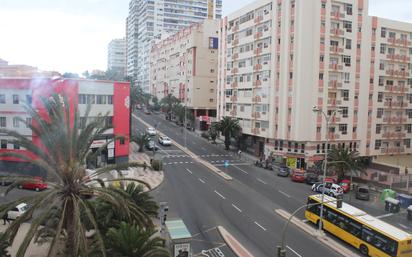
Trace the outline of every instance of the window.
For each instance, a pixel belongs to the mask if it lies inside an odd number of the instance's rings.
[[[6,102],[6,98],[4,94],[0,94],[0,104],[5,104]]]
[[[13,127],[15,128],[19,128],[19,123],[20,123],[17,117],[14,117],[13,120]]]
[[[319,73],[319,80],[323,80],[323,76],[324,74],[323,73]]]
[[[120,145],[124,145],[125,143],[125,139],[124,138],[120,138],[119,141]]]
[[[26,103],[28,104],[32,104],[32,96],[30,95],[26,95]]]
[[[394,32],[389,32],[389,38],[394,39],[396,38],[396,33]]]
[[[105,126],[112,126],[113,124],[113,116],[109,116],[105,118]]]
[[[349,90],[342,90],[342,96],[344,101],[348,101],[349,99]]]
[[[349,83],[350,81],[350,73],[347,72],[343,73],[344,84],[345,83]]]
[[[386,36],[386,28],[382,27],[381,30],[381,37],[385,38]]]
[[[346,48],[347,49],[351,49],[351,39],[346,39],[345,49]]]
[[[378,84],[379,86],[383,86],[384,84],[384,78],[381,76],[379,76],[379,80]]]
[[[6,125],[6,117],[0,117],[0,127],[6,127],[7,123]]]
[[[348,116],[348,107],[343,107],[341,108],[342,112],[342,117],[347,118]]]
[[[381,54],[385,54],[386,50],[386,45],[385,44],[381,44],[380,47],[380,52]]]
[[[411,148],[411,139],[407,138],[409,139],[404,139],[404,144],[406,148]]]
[[[108,99],[107,104],[111,104],[109,105],[113,104],[113,95],[108,95]]]
[[[13,104],[19,104],[19,96],[17,95],[13,95]]]
[[[382,118],[383,114],[383,108],[378,108],[377,111],[377,118]]]
[[[1,149],[7,149],[7,140],[3,139],[1,140],[0,141]]]
[[[351,57],[346,55],[343,55],[342,60],[344,64],[345,62],[345,66],[351,66]]]
[[[88,96],[87,94],[87,104],[95,104],[95,97],[96,99],[95,95],[93,95],[89,94]]]
[[[343,26],[346,30],[348,32],[352,32],[352,22],[350,21],[343,21]]]
[[[20,149],[20,145],[16,143],[15,144],[14,142],[13,149],[17,150]]]
[[[96,103],[99,104],[106,104],[106,95],[97,95],[96,98],[97,96]]]
[[[317,127],[317,133],[320,133],[321,131],[321,127]]]
[[[209,102],[213,103],[215,101],[213,100],[215,99],[211,98],[210,97]]]
[[[412,133],[412,124],[406,124],[405,127],[406,132],[408,133]]]
[[[322,2],[321,4],[321,8],[325,9],[326,7],[326,2]]]
[[[29,127],[32,123],[32,118],[26,118],[26,128],[30,128]]]
[[[383,100],[383,92],[378,92],[378,97],[377,101],[380,102],[384,101]]]
[[[345,10],[347,15],[352,15],[352,5],[350,4],[345,4]]]
[[[324,55],[320,55],[320,62],[324,62]]]
[[[86,95],[84,94],[79,94],[79,104],[86,104]]]
[[[339,130],[342,134],[346,135],[347,133],[347,124],[339,124]]]
[[[376,134],[380,134],[381,132],[381,124],[377,124],[376,127]]]

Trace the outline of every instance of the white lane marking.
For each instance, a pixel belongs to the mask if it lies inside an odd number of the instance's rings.
[[[404,225],[400,223],[398,223],[399,225],[405,229],[410,230],[410,227]]]
[[[185,162],[179,162],[179,164],[183,164]]]
[[[191,174],[192,174],[194,173],[190,170],[186,168],[187,171]]]
[[[278,192],[289,198],[291,198],[291,196],[284,192],[280,190],[278,190]]]
[[[268,184],[266,182],[258,178],[257,180],[262,183],[264,184]]]
[[[382,215],[378,216],[374,216],[377,218],[383,218],[388,217],[394,215],[394,213],[389,213],[387,214]]]
[[[233,203],[232,205],[237,211],[242,212],[242,210],[235,205]]]
[[[205,184],[206,182],[200,178],[198,178],[199,181]]]
[[[307,219],[303,219],[302,222],[307,223],[309,221]]]
[[[268,229],[265,228],[257,222],[255,221],[254,223],[263,230],[265,231]]]
[[[172,164],[178,164],[180,162],[175,162]]]
[[[234,165],[231,165],[234,167],[238,169],[244,173],[246,174],[250,174],[248,172]]]
[[[215,190],[214,192],[218,195],[223,199],[226,199],[224,196],[217,191]]]
[[[295,254],[300,257],[303,257],[301,255],[297,253],[297,252],[287,245],[286,247],[290,250]]]

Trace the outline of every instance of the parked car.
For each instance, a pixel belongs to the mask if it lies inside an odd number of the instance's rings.
[[[325,182],[333,183],[337,184],[335,183],[337,182],[335,178],[330,177],[326,177],[325,180]]]
[[[335,197],[338,195],[344,194],[343,193],[343,189],[337,184],[332,183],[328,182],[325,183],[325,187],[323,183],[320,182],[318,183],[313,184],[312,188],[312,192],[313,191],[321,193],[324,191],[325,194],[330,196]]]
[[[159,144],[160,144],[164,146],[170,146],[172,142],[171,143],[171,139],[166,136],[160,136],[158,140]]]
[[[364,200],[368,201],[370,199],[370,195],[369,188],[365,186],[359,186],[358,188],[357,186],[356,193],[356,199]]]
[[[344,192],[345,193],[349,192],[351,187],[351,185],[350,180],[344,179],[338,184],[342,187],[342,188]]]
[[[146,133],[150,136],[156,136],[157,133],[155,128],[151,127],[149,127],[146,129]]]
[[[147,142],[145,146],[146,146],[147,149],[152,151],[154,149],[156,152],[159,148],[155,143],[153,140],[151,140]]]
[[[8,212],[8,219],[14,220],[16,219],[26,212],[29,208],[29,206],[25,203],[21,203],[9,211]]]
[[[12,184],[14,182],[7,176],[0,176],[0,185],[3,186],[7,186]]]
[[[307,171],[305,180],[307,184],[311,184],[310,185],[315,183],[319,181],[319,179],[318,174],[312,172],[308,172]]]
[[[144,112],[145,114],[150,115],[152,113],[147,109],[145,109]]]
[[[305,180],[305,172],[301,170],[296,169],[295,171],[294,169],[291,175],[291,180],[295,182],[304,182]]]
[[[289,168],[286,166],[282,166],[274,168],[277,169],[277,176],[286,177],[288,177],[290,174],[290,168]]]
[[[35,177],[34,177],[32,181],[22,182],[19,186],[20,189],[27,189],[31,190],[40,191],[44,190],[48,188],[48,184],[44,182],[42,178],[37,176]]]

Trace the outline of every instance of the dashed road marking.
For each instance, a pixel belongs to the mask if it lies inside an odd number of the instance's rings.
[[[192,174],[194,173],[190,170],[186,168],[187,171],[191,174]]]
[[[257,180],[262,183],[266,185],[267,183],[259,178]]]
[[[233,203],[232,205],[237,211],[242,212],[242,210],[235,205]]]
[[[376,216],[376,218],[383,218],[388,217],[394,215],[394,213],[387,213],[389,214],[379,215],[381,216]]]
[[[303,257],[301,255],[297,253],[297,252],[287,245],[286,247],[295,254],[300,257]]]
[[[226,199],[224,196],[217,191],[215,190],[214,192],[218,195],[223,199]]]
[[[284,192],[280,190],[278,190],[278,192],[289,198],[291,198],[291,196]]]
[[[263,230],[266,231],[267,229],[258,223],[259,222],[254,221],[255,224]]]
[[[207,183],[205,181],[200,178],[197,179],[204,184]]]
[[[246,174],[250,174],[248,172],[234,165],[231,165],[236,168],[242,172]]]

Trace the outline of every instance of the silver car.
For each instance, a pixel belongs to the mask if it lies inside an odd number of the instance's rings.
[[[158,140],[159,144],[163,145],[164,146],[170,146],[172,144],[171,139],[166,136],[160,136]]]

